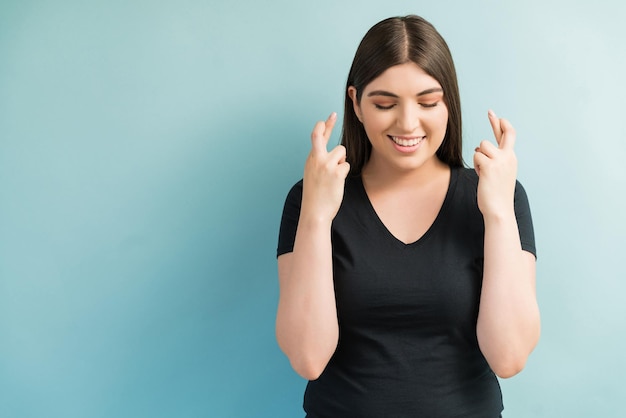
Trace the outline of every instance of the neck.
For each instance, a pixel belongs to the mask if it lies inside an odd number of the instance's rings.
[[[387,164],[381,164],[374,159],[370,159],[365,165],[362,171],[362,175],[363,181],[369,185],[379,187],[392,188],[413,187],[428,184],[439,177],[440,175],[449,171],[450,167],[434,156],[419,167],[414,169],[401,169],[396,167],[392,167]]]

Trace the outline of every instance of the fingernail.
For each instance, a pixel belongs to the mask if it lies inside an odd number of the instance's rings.
[[[494,112],[492,111],[494,110],[489,109],[488,112],[488,116],[490,117],[494,117],[496,116]]]
[[[333,119],[337,117],[337,113],[336,112],[332,112],[329,117],[329,119]]]

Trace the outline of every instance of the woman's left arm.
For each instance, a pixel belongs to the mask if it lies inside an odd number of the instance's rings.
[[[490,110],[489,118],[499,147],[487,141],[481,142],[474,155],[474,167],[479,176],[478,191],[478,204],[483,216],[485,228],[483,281],[477,327],[477,335],[480,348],[493,371],[501,378],[507,378],[521,372],[529,355],[537,343],[540,335],[540,316],[536,297],[535,274],[535,256],[522,249],[514,207],[514,197],[517,169],[517,163],[514,151],[515,131],[508,121],[498,118]]]

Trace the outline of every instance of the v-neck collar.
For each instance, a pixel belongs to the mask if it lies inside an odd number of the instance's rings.
[[[367,212],[368,216],[371,216],[377,228],[383,231],[392,245],[401,248],[410,248],[419,246],[433,234],[441,220],[449,204],[455,189],[459,172],[459,168],[453,167],[450,170],[450,177],[448,186],[444,200],[433,222],[421,237],[415,241],[410,243],[405,243],[392,234],[380,218],[369,198],[363,182],[362,176],[358,176],[358,189],[366,205]]]

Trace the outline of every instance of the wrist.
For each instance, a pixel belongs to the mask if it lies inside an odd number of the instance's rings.
[[[496,225],[516,220],[513,205],[509,208],[504,208],[493,210],[483,212],[483,218],[485,225],[490,224]]]
[[[303,208],[300,214],[299,222],[299,226],[315,229],[320,228],[329,229],[335,216],[329,216],[322,213],[318,211],[308,211]]]

